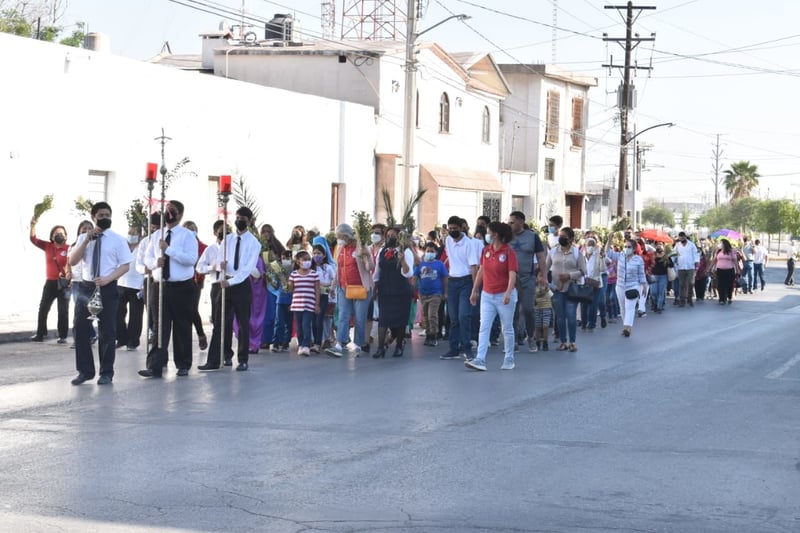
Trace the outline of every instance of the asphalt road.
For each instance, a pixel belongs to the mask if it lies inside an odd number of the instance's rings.
[[[416,336],[410,355],[398,360],[303,358],[288,354],[253,355],[249,372],[190,373],[189,377],[146,381],[137,376],[144,354],[120,351],[113,386],[71,386],[74,353],[63,345],[0,344],[0,531],[412,531],[416,532],[529,531],[800,531],[800,290],[777,283],[754,295],[741,296],[729,307],[706,302],[638,320],[631,339],[622,339],[619,324],[578,338],[579,352],[518,353],[516,370],[501,373],[502,356],[497,348],[490,352],[488,373],[473,373],[458,362],[438,360],[445,348],[426,348]],[[784,271],[775,269],[768,276],[776,283]]]

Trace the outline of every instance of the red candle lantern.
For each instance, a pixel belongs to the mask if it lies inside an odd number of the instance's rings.
[[[157,163],[147,163],[146,176],[145,180],[148,182],[153,182],[157,181],[158,166]]]
[[[232,190],[231,177],[230,175],[221,175],[219,181],[219,189],[221,193],[231,193]]]

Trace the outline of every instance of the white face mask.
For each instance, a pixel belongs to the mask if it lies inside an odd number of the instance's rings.
[[[285,268],[287,268],[291,266],[293,261],[285,259],[281,261],[282,266]]]
[[[634,252],[633,248],[627,247],[625,247],[624,251],[626,256],[632,256]]]
[[[128,235],[128,239],[127,239],[130,244],[138,244],[139,240],[139,236],[137,235]]]
[[[587,254],[590,255],[591,255],[594,253],[595,249],[595,247],[593,246],[587,246],[585,249]]]
[[[379,243],[383,240],[383,236],[380,234],[372,234],[371,237],[372,243],[375,244]]]
[[[339,247],[343,247],[346,246],[347,243],[348,242],[343,239],[337,239],[337,244]]]
[[[304,269],[310,269],[311,267],[311,261],[302,261],[301,263],[301,267]]]

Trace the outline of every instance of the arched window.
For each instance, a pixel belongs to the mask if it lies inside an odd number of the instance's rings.
[[[490,143],[491,123],[490,116],[490,112],[488,106],[485,106],[483,110],[482,125],[482,142],[487,144]]]
[[[442,94],[440,99],[439,112],[439,133],[449,133],[450,111],[449,99],[446,92]]]

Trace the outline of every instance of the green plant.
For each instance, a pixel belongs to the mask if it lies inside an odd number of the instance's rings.
[[[94,202],[81,196],[80,196],[74,200],[74,208],[78,214],[88,217],[90,216],[91,212]]]
[[[125,216],[128,222],[129,227],[136,227],[144,231],[147,227],[148,215],[143,202],[139,199],[134,199],[131,203],[130,207],[125,211]]]
[[[354,219],[353,226],[357,239],[362,243],[369,243],[373,223],[370,215],[364,211],[354,211],[352,214]]]

